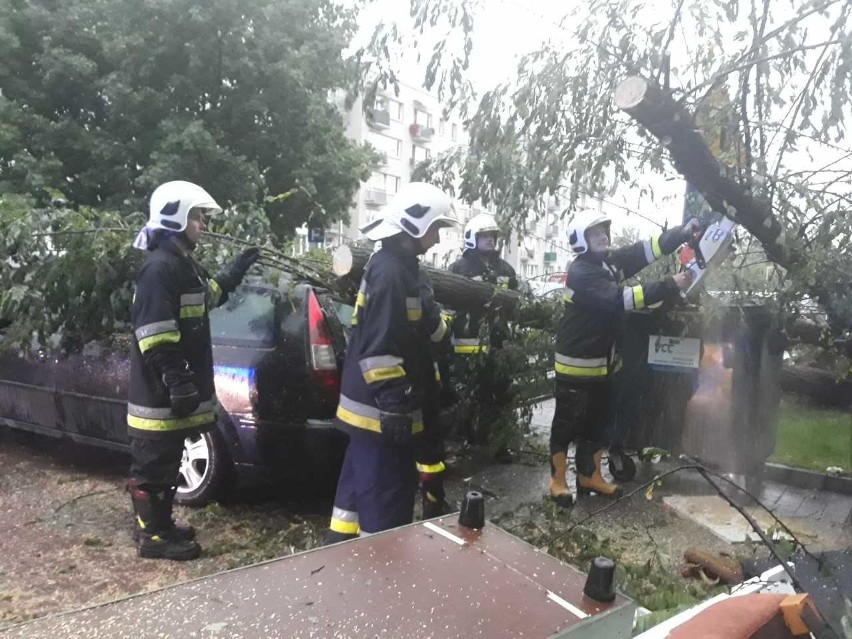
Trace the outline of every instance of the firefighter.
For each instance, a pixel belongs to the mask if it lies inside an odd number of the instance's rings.
[[[224,302],[259,256],[259,248],[249,248],[236,257],[233,263],[213,279],[192,255],[206,226],[205,215],[220,212],[221,208],[203,188],[190,182],[172,181],[159,186],[152,194],[149,207],[149,220],[134,242],[134,247],[150,251],[138,274],[132,312],[134,339],[131,345],[127,419],[130,439],[131,467],[127,486],[136,516],[134,537],[139,556],[146,558],[186,560],[197,558],[201,549],[190,526],[177,526],[172,518],[173,501],[186,436],[196,436],[214,425],[216,401],[214,389],[212,349],[208,316],[209,310]]]
[[[496,321],[484,326],[486,310],[478,312],[457,313],[452,325],[452,337],[455,355],[456,382],[463,384],[465,380],[474,382],[477,416],[469,419],[465,434],[471,444],[485,444],[488,438],[489,428],[499,415],[501,410],[511,401],[511,377],[497,367],[489,353],[501,349],[509,333],[504,322]],[[511,265],[500,257],[497,245],[499,229],[493,216],[486,213],[480,213],[469,220],[464,229],[462,257],[449,266],[449,270],[453,273],[500,287],[517,291],[518,285],[516,274]],[[497,452],[497,457],[505,461],[511,461],[508,450],[501,446]]]
[[[350,436],[337,488],[327,541],[332,543],[363,534],[374,533],[411,522],[418,481],[417,459],[424,429],[424,404],[429,387],[434,380],[429,337],[422,326],[424,313],[418,257],[439,241],[439,228],[457,224],[451,213],[451,199],[437,187],[423,183],[409,183],[399,190],[384,218],[361,229],[369,240],[382,241],[382,247],[368,261],[357,296],[352,329],[342,373],[341,392],[336,418],[336,424]]]
[[[610,220],[598,211],[584,210],[576,214],[566,230],[575,259],[567,266],[564,311],[557,334],[555,361],[555,389],[556,407],[550,435],[551,468],[549,490],[551,498],[560,506],[571,507],[573,498],[566,480],[568,446],[576,440],[577,494],[597,493],[613,499],[621,494],[620,487],[605,481],[601,473],[603,438],[612,376],[621,369],[621,360],[617,345],[623,314],[629,310],[646,308],[675,297],[689,286],[690,276],[684,273],[645,285],[625,286],[621,283],[662,256],[670,253],[692,237],[698,225],[697,220],[665,232],[648,241],[642,241],[617,250],[610,250]]]

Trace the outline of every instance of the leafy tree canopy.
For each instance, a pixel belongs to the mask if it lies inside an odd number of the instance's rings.
[[[846,125],[852,112],[852,4],[838,0],[775,2],[752,0],[675,0],[669,5],[643,0],[589,0],[572,4],[555,27],[564,37],[546,42],[520,60],[515,78],[482,94],[469,115],[470,146],[434,159],[418,173],[450,188],[457,184],[462,198],[494,206],[503,225],[523,231],[526,223],[546,212],[546,198],[557,196],[568,216],[587,194],[606,197],[624,185],[651,189],[650,175],[676,175],[664,146],[613,105],[613,95],[621,79],[639,74],[661,88],[696,119],[710,149],[745,190],[771,203],[771,214],[784,229],[779,241],[795,245],[806,258],[775,281],[788,299],[809,292],[831,303],[831,318],[838,330],[852,327],[852,300],[847,290],[852,271],[851,201],[852,147],[846,143]],[[412,0],[412,16],[436,16],[432,26],[466,36],[454,52],[437,48],[430,69],[449,69],[451,78],[474,45],[475,21],[480,3],[473,0]],[[452,84],[435,82],[449,100],[465,97],[463,77]],[[388,46],[388,37],[375,39]]]
[[[328,0],[214,0],[205,4],[184,0],[121,1],[113,0],[0,0],[0,192],[31,196],[35,204],[46,204],[50,190],[61,190],[71,207],[96,207],[122,212],[145,211],[147,198],[156,185],[169,179],[185,179],[202,184],[221,203],[263,204],[276,235],[281,239],[305,222],[323,225],[345,218],[359,180],[366,178],[376,155],[345,137],[343,122],[331,96],[351,86],[356,67],[342,55],[355,29],[355,12]],[[273,197],[291,191],[289,198]]]

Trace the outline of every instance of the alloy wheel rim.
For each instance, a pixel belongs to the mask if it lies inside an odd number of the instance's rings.
[[[196,491],[201,485],[209,468],[210,454],[208,443],[203,433],[195,436],[185,438],[183,451],[179,470],[178,493],[190,493]]]

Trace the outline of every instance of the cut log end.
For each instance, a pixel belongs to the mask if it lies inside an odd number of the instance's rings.
[[[334,251],[332,258],[332,270],[339,278],[347,275],[351,272],[353,265],[353,257],[352,252],[349,247],[345,245],[342,245]]]
[[[644,79],[638,76],[630,76],[622,81],[615,90],[614,97],[615,105],[622,110],[628,111],[640,105],[645,98],[648,92],[648,82]]]

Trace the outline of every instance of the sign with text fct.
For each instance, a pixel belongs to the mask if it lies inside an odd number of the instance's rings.
[[[649,335],[648,362],[654,369],[670,370],[680,372],[689,372],[697,369],[700,362],[701,340],[696,338],[673,337],[661,335]]]

